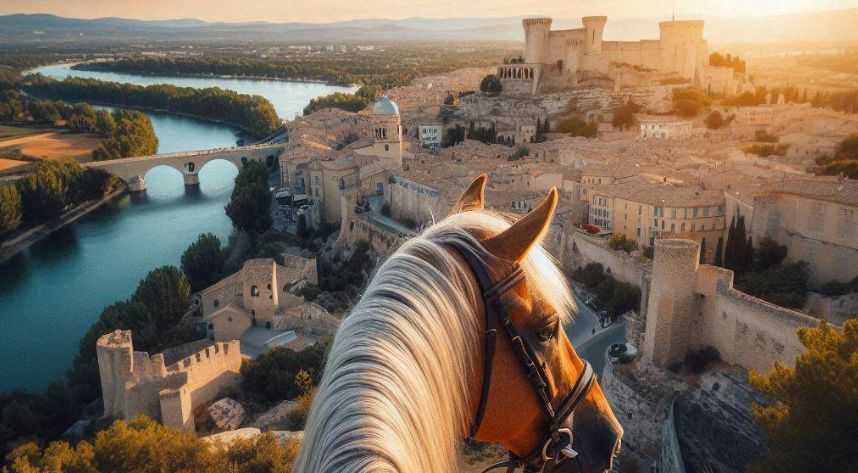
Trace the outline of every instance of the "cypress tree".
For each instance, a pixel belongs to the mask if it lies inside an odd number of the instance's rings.
[[[744,272],[752,270],[754,266],[754,254],[752,237],[749,236],[745,245],[742,263],[742,272]]]
[[[731,219],[731,223],[728,232],[728,238],[725,246],[723,258],[723,267],[730,270],[734,269],[736,240],[735,236],[736,232],[736,223],[735,216]]]
[[[719,237],[717,244],[714,262],[714,266],[723,267],[723,237]]]
[[[706,263],[706,242],[705,237],[703,237],[701,243],[699,259],[699,263],[704,264]]]

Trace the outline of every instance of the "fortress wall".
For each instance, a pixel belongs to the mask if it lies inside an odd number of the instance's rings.
[[[201,299],[201,308],[203,316],[207,316],[224,307],[237,298],[237,294],[241,289],[241,285],[237,282],[233,284],[226,284],[214,290],[207,292]],[[218,302],[218,307],[213,306],[216,299]]]
[[[766,373],[776,361],[788,366],[793,366],[796,357],[804,351],[796,333],[800,327],[815,327],[819,321],[809,316],[766,302],[743,293],[722,282],[718,284],[714,311],[703,313],[710,331],[705,342],[717,348],[725,361]]]
[[[392,218],[399,221],[410,219],[419,224],[428,224],[435,220],[439,220],[448,214],[450,209],[448,205],[441,200],[439,191],[402,177],[394,177],[394,182],[388,185],[388,190],[385,194],[385,201],[390,208]]]
[[[332,316],[323,308],[314,303],[305,302],[302,306],[300,316],[285,316],[280,318],[277,327],[282,330],[299,330],[307,334],[325,337],[333,335],[336,331],[340,322],[337,318]]]
[[[650,69],[661,70],[663,69],[661,61],[661,45],[659,41],[649,40],[648,41],[632,42],[603,42],[603,54],[609,62],[614,62],[640,66]]]
[[[606,246],[602,239],[573,230],[570,230],[562,234],[562,241],[560,247],[560,254],[556,255],[563,269],[568,272],[591,263],[599,263],[618,280],[641,287],[644,276],[647,271],[647,265],[639,262],[634,258],[624,252],[612,250]]]

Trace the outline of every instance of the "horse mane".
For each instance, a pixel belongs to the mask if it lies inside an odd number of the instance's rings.
[[[469,378],[474,371],[481,337],[480,328],[482,315],[474,312],[480,293],[469,277],[470,270],[451,255],[448,244],[454,243],[478,251],[481,247],[470,231],[501,232],[511,225],[502,217],[486,210],[451,215],[404,244],[380,266],[357,306],[342,322],[329,351],[325,372],[316,392],[306,425],[302,447],[292,471],[298,473],[391,471],[397,472],[452,473],[457,470],[457,456],[460,437],[469,422],[468,403]],[[538,244],[521,264],[532,290],[560,314],[570,314],[575,307],[565,279],[545,250]]]

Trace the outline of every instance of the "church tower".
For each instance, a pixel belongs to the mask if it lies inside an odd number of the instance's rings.
[[[402,134],[399,110],[397,105],[386,94],[382,98],[373,105],[371,117],[374,154],[379,157],[388,159],[393,162],[395,169],[402,169]]]

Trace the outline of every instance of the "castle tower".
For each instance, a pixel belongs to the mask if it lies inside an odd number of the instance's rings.
[[[581,18],[586,32],[585,41],[585,54],[589,55],[600,54],[602,53],[602,45],[604,29],[607,22],[607,16],[590,16]]]
[[[660,33],[660,43],[662,67],[663,70],[677,73],[682,77],[692,80],[698,86],[703,80],[702,75],[703,67],[708,59],[708,43],[703,39],[704,21],[695,20],[687,21],[667,21],[659,23]]]
[[[373,104],[371,118],[373,133],[373,140],[374,154],[380,157],[387,158],[392,161],[396,169],[402,169],[402,134],[399,110],[397,104],[390,99],[386,94],[380,100]]]
[[[544,64],[549,63],[549,36],[552,22],[552,18],[531,18],[522,20],[525,34],[525,49],[524,62],[530,64]]]
[[[243,279],[242,292],[242,305],[251,312],[253,319],[271,319],[279,303],[278,296],[275,261],[273,258],[249,259],[242,268],[241,275]]]
[[[689,325],[694,299],[694,283],[699,259],[700,245],[694,241],[682,239],[660,239],[655,241],[652,275],[647,308],[647,316],[644,346],[644,357],[657,366],[664,366],[683,361],[687,350]]]
[[[125,398],[126,382],[132,377],[134,370],[133,344],[130,331],[117,330],[102,336],[97,340],[96,347],[104,408],[104,416],[122,417],[125,410]]]

